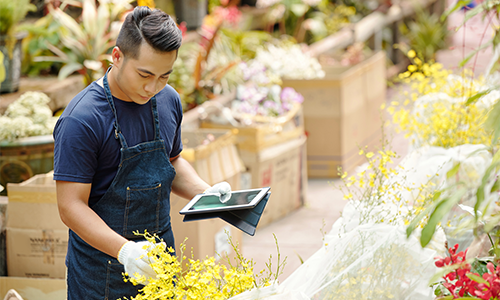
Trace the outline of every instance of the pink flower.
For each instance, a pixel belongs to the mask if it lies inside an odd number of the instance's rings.
[[[229,25],[236,26],[239,22],[242,14],[241,13],[236,6],[232,6],[225,8],[226,7],[217,6],[213,12],[214,15],[217,19],[222,20],[228,23]]]

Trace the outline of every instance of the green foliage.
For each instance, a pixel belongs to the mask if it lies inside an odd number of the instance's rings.
[[[267,42],[277,42],[269,33],[258,31],[243,31],[225,28],[219,28],[216,33],[212,38],[211,46],[208,49],[196,42],[186,43],[179,49],[178,57],[174,65],[173,71],[169,80],[169,84],[177,90],[180,95],[184,110],[186,111],[193,108],[211,98],[216,94],[220,94],[233,90],[237,84],[242,82],[242,78],[235,66],[242,61],[247,61],[255,57],[257,48]]]
[[[62,64],[60,63],[49,61],[35,61],[34,58],[38,56],[50,56],[54,54],[49,49],[49,45],[56,45],[56,47],[63,50],[63,52],[70,52],[62,44],[59,37],[59,33],[61,29],[61,25],[54,21],[53,16],[49,14],[30,24],[24,24],[20,26],[21,30],[28,32],[28,36],[23,41],[23,54],[22,73],[31,76],[38,76],[41,72],[46,71],[59,70]]]
[[[417,55],[424,61],[429,61],[434,60],[436,51],[446,48],[446,41],[448,36],[448,32],[445,20],[441,20],[439,16],[435,14],[431,14],[421,8],[416,8],[416,18],[407,25],[403,24],[400,27],[400,32],[408,39],[409,47],[417,52]]]
[[[0,0],[0,35],[13,35],[15,28],[19,22],[23,20],[28,12],[36,10],[36,6],[30,3],[30,0],[15,0],[17,1],[9,0]]]
[[[23,20],[28,12],[36,10],[36,6],[30,3],[30,0],[0,0],[0,38],[5,39],[7,48],[9,52],[9,56],[12,56],[12,52],[14,48],[16,41],[15,35],[17,31],[17,27],[19,23]]]
[[[83,0],[82,9],[82,13],[80,17],[81,23],[76,20],[59,7],[48,6],[50,14],[61,27],[59,33],[59,37],[63,46],[69,50],[67,53],[53,44],[47,43],[47,47],[57,56],[44,56],[36,57],[34,61],[44,61],[59,62],[63,63],[63,67],[59,71],[58,78],[63,79],[75,72],[82,74],[86,85],[102,76],[109,65],[111,61],[110,52],[115,43],[118,32],[117,27],[113,26],[119,19],[121,14],[131,7],[131,0],[127,0],[111,2],[107,1]]]
[[[266,31],[280,35],[290,35],[300,43],[305,42],[309,44],[336,32],[354,19],[357,10],[352,6],[347,6],[341,3],[335,4],[327,0],[321,0],[316,4],[310,5],[301,0],[282,0],[267,8],[266,17]],[[276,23],[279,29],[275,32]]]

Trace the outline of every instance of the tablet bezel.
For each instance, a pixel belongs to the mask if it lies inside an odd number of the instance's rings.
[[[236,205],[224,207],[210,208],[191,210],[189,209],[192,207],[204,196],[208,196],[219,195],[218,193],[214,193],[200,194],[196,195],[186,206],[179,211],[179,213],[184,215],[191,214],[207,213],[234,210],[254,208],[262,199],[266,196],[270,189],[270,187],[263,187],[265,188],[248,189],[242,190],[232,191],[232,193],[241,193],[259,191],[259,192],[251,202],[247,204]]]

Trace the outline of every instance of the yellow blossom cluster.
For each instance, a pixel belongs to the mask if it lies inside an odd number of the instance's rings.
[[[411,89],[403,92],[403,99],[399,101],[392,101],[386,110],[392,115],[392,120],[396,127],[396,131],[405,133],[405,137],[411,139],[412,144],[418,147],[426,145],[449,148],[465,144],[481,144],[490,145],[492,140],[492,133],[483,127],[489,108],[472,101],[468,104],[467,100],[479,93],[478,87],[483,85],[484,78],[475,79],[470,72],[465,71],[459,76],[455,76],[438,63],[424,63],[416,57],[415,58],[411,50],[407,55],[413,58],[414,64],[409,66],[406,72],[399,74],[399,81],[406,84]],[[384,104],[381,109],[386,109]]]
[[[400,171],[403,171],[403,166],[391,167],[394,163],[392,159],[398,156],[395,152],[384,148],[376,152],[367,152],[366,148],[359,151],[359,155],[366,157],[366,163],[358,169],[357,173],[348,177],[347,173],[340,173],[343,185],[338,187],[344,194],[344,199],[352,201],[360,214],[359,218],[360,224],[369,222],[378,223],[398,223],[402,225],[408,225],[415,215],[427,207],[432,199],[432,195],[435,185],[432,175],[428,182],[417,186],[413,183],[404,181],[407,178],[401,178]]]
[[[270,277],[259,279],[259,275],[254,274],[253,268],[254,262],[245,259],[237,252],[237,263],[233,265],[228,259],[227,265],[216,261],[214,257],[207,257],[203,260],[196,260],[188,258],[184,255],[185,245],[181,245],[181,255],[175,256],[172,248],[168,248],[162,243],[148,252],[151,268],[157,273],[157,278],[149,278],[146,285],[140,290],[138,295],[130,300],[175,299],[195,300],[200,299],[227,299],[255,287],[261,287],[270,285]],[[142,282],[146,282],[146,278],[141,278],[138,273],[131,277],[124,273],[124,280],[129,281],[136,285]],[[141,235],[151,242],[156,242],[156,237],[146,232]],[[233,249],[237,250],[233,244]]]

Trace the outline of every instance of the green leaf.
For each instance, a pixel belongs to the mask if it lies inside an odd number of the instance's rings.
[[[467,99],[466,105],[471,105],[469,104],[473,103],[480,98],[485,95],[491,92],[491,91],[489,88],[488,90],[481,92],[478,93],[472,96]]]
[[[84,0],[83,4],[82,15],[82,22],[86,32],[88,32],[89,36],[95,36],[98,29],[98,24],[95,23],[99,21],[97,18],[97,11],[95,3],[95,0]]]
[[[34,57],[33,60],[35,62],[66,62],[65,60],[59,57],[55,56],[36,56],[38,57]]]
[[[487,232],[487,233],[492,231],[500,222],[500,215],[489,220],[488,221],[484,226],[484,231]]]
[[[61,68],[58,74],[58,78],[61,80],[64,79],[76,71],[77,71],[83,68],[83,65],[78,63],[71,63],[67,64]]]
[[[75,38],[77,40],[86,40],[86,36],[79,24],[70,16],[58,8],[52,8],[49,4],[49,10],[52,15],[53,15],[54,19],[58,21],[64,28],[69,30],[71,32],[71,36]]]
[[[422,230],[420,240],[422,247],[425,247],[430,241],[435,233],[436,227],[446,214],[449,213],[453,206],[457,204],[461,199],[466,192],[465,188],[461,187],[449,197],[444,199],[437,204],[435,209],[431,214],[427,223]]]
[[[467,273],[466,276],[474,281],[478,283],[482,283],[487,285],[488,287],[490,286],[489,282],[484,279],[481,277],[475,274],[471,273]]]
[[[411,222],[406,229],[407,237],[409,237],[418,225],[423,218],[425,216],[431,211],[434,209],[438,202],[436,201],[441,195],[442,191],[438,191],[434,193],[432,204],[428,206],[425,210],[421,211]]]
[[[429,282],[430,284],[434,283],[438,281],[442,278],[447,274],[454,271],[460,267],[462,266],[459,264],[454,264],[452,265],[448,265],[441,268],[430,278]]]
[[[447,173],[447,178],[450,178],[457,174],[457,172],[458,172],[461,165],[461,163],[459,162],[455,164]]]
[[[478,219],[478,215],[477,213],[481,205],[485,198],[484,192],[485,188],[489,181],[492,174],[493,170],[497,169],[500,163],[497,159],[498,159],[498,157],[495,153],[494,159],[490,165],[488,167],[484,173],[481,184],[478,188],[476,194],[476,202],[474,207],[475,217],[476,215],[476,220]]]
[[[450,8],[443,13],[441,17],[441,21],[445,21],[446,18],[452,13],[458,10],[465,5],[469,4],[470,0],[458,0],[455,5],[450,7]]]
[[[485,127],[490,130],[494,130],[494,136],[492,142],[492,144],[496,142],[500,135],[500,101],[497,101],[493,106],[488,113],[487,119],[486,119],[485,123]]]
[[[493,185],[490,191],[490,193],[496,192],[496,191],[500,190],[500,180],[496,180]]]
[[[459,63],[460,68],[461,67],[465,66],[466,63],[480,51],[488,47],[492,44],[492,42],[491,40],[486,43],[482,44],[481,46],[474,50],[463,60]]]

